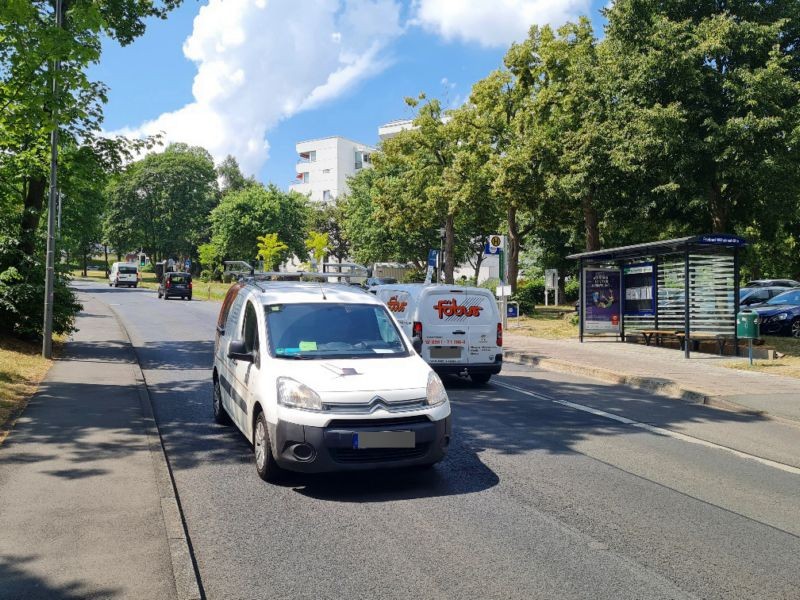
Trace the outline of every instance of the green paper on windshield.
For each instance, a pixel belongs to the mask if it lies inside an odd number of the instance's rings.
[[[316,341],[299,341],[299,347],[300,351],[317,351],[317,345]]]

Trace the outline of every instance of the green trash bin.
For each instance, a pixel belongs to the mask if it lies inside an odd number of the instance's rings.
[[[744,309],[737,314],[736,325],[737,337],[741,339],[760,339],[759,315],[755,311],[748,309]]]

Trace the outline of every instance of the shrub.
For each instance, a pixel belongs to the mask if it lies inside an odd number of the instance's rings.
[[[510,299],[519,303],[520,311],[529,314],[534,311],[536,304],[544,304],[544,291],[545,287],[543,277],[531,280],[518,282],[516,294]]]
[[[406,272],[401,279],[400,283],[420,283],[425,281],[426,273],[426,269],[417,269]]]
[[[574,302],[579,298],[580,285],[577,279],[573,278],[565,284],[564,288],[565,294],[565,302],[569,303]]]
[[[152,263],[147,263],[143,266],[140,266],[139,269],[140,272],[150,273],[154,272],[154,267]]]
[[[16,240],[8,237],[0,237],[0,332],[28,339],[41,338],[43,329],[45,264],[39,257],[26,255],[22,253]],[[66,273],[67,267],[59,265],[56,270],[54,284],[53,334],[67,334],[75,331],[74,324],[75,316],[82,308],[75,295],[69,287]]]

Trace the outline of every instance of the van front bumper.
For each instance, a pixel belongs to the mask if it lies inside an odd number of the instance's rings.
[[[273,454],[280,467],[290,470],[307,473],[315,473],[346,470],[350,471],[407,467],[433,464],[443,459],[449,446],[451,434],[451,420],[449,416],[436,422],[423,415],[418,417],[405,417],[381,419],[335,419],[326,427],[302,425],[284,421],[268,425]],[[386,431],[414,431],[416,444],[414,448],[387,448],[353,449],[353,434],[364,432],[382,432]]]

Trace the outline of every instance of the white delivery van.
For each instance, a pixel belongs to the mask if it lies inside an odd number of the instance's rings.
[[[213,413],[218,424],[233,422],[254,446],[258,474],[268,482],[280,477],[284,469],[307,473],[397,467],[429,467],[445,458],[451,435],[450,403],[440,377],[422,359],[384,304],[372,295],[346,285],[317,282],[246,280],[231,286],[219,313],[213,365]]]
[[[109,286],[118,287],[120,286],[137,287],[139,278],[138,265],[133,263],[114,262],[109,273]]]
[[[377,297],[385,303],[409,337],[421,337],[422,343],[421,357],[437,372],[467,375],[476,383],[486,383],[492,375],[500,372],[502,367],[502,323],[494,296],[491,291],[483,288],[432,284],[388,284],[374,287]]]

